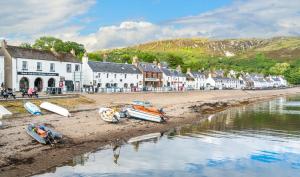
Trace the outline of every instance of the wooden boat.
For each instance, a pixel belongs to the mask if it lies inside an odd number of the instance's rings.
[[[161,137],[161,133],[150,133],[152,134],[148,134],[140,136],[135,137],[128,140],[128,143],[132,143],[137,142],[145,141]]]
[[[162,122],[164,121],[163,116],[163,114],[158,110],[152,107],[150,107],[150,108],[138,105],[133,105],[133,106],[126,109],[126,114],[127,112],[128,117],[136,118],[138,119],[150,121],[157,122]]]
[[[6,109],[6,108],[1,105],[0,106],[0,119],[8,117],[12,115],[12,113]]]
[[[53,112],[60,115],[67,117],[71,116],[71,115],[68,110],[64,108],[48,102],[44,102],[39,106],[42,108],[51,112]]]
[[[100,108],[98,113],[99,113],[101,119],[107,122],[114,123],[115,123],[119,122],[120,118],[120,114],[116,111],[110,108]]]
[[[30,113],[34,115],[41,115],[41,111],[39,107],[34,104],[30,102],[27,102],[24,104],[24,108]]]
[[[52,144],[57,142],[62,139],[62,135],[59,133],[55,131],[50,128],[43,125],[38,125],[30,124],[26,127],[26,131],[31,137],[37,141],[42,144]]]

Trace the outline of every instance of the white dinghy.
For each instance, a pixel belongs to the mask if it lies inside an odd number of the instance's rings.
[[[126,113],[128,117],[144,120],[155,122],[156,122],[160,123],[164,121],[164,119],[159,115],[153,114],[139,110],[135,109],[131,107],[130,107],[126,109]]]
[[[42,108],[51,112],[53,112],[60,115],[67,117],[71,116],[71,115],[68,110],[64,108],[48,102],[44,102],[39,106]]]
[[[0,106],[0,119],[9,117],[13,114],[11,112],[6,109],[6,108],[1,105]]]
[[[99,113],[101,119],[107,122],[114,123],[115,123],[119,122],[120,118],[120,116],[119,112],[116,111],[110,108],[100,108],[98,113]]]

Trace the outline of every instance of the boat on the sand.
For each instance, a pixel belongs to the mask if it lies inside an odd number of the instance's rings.
[[[133,105],[132,107],[128,107],[126,110],[126,113],[128,117],[144,120],[156,122],[160,122],[159,123],[164,121],[164,116],[162,112],[157,109],[153,107],[148,107],[137,105]]]
[[[8,117],[12,115],[12,113],[6,109],[6,108],[1,105],[0,106],[0,119]]]
[[[30,113],[34,115],[41,115],[42,114],[40,108],[34,104],[30,102],[26,102],[24,105],[24,108]]]
[[[53,112],[60,115],[67,117],[71,116],[71,115],[68,110],[64,108],[54,104],[48,102],[44,102],[39,106],[42,108],[51,112]]]
[[[101,119],[107,122],[114,123],[115,123],[119,122],[120,118],[120,116],[119,112],[116,111],[110,108],[106,108],[102,107],[104,108],[100,108],[98,112],[100,116]]]
[[[148,101],[143,101],[135,100],[131,103],[134,105],[137,105],[149,107],[153,105]]]
[[[37,141],[42,144],[54,144],[58,142],[62,139],[62,135],[59,133],[48,127],[44,125],[40,125],[30,124],[26,127],[26,130],[27,134],[31,136],[31,137]]]

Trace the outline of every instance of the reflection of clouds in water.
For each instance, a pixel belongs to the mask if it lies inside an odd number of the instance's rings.
[[[42,175],[46,177],[59,176],[156,176],[224,176],[224,171],[229,177],[242,176],[298,176],[300,168],[300,145],[299,130],[283,129],[277,130],[267,126],[271,122],[259,122],[246,120],[245,123],[258,124],[256,128],[248,127],[242,122],[245,118],[250,119],[257,113],[270,111],[286,103],[285,99],[279,99],[271,102],[231,109],[218,114],[202,124],[186,128],[175,129],[171,138],[167,136],[162,137],[157,143],[145,142],[139,144],[139,151],[135,151],[133,145],[128,145],[122,146],[122,152],[118,161],[118,165],[114,165],[113,160],[113,153],[111,149],[93,153],[93,159],[89,158],[84,165],[69,166],[57,168],[56,172]],[[261,117],[267,120],[274,118],[274,114],[262,114],[269,117]],[[282,121],[286,121],[290,118],[286,116]]]

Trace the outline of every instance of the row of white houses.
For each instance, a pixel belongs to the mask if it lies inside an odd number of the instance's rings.
[[[135,57],[132,64],[123,63],[101,62],[90,61],[86,54],[82,57],[82,62],[77,59],[73,50],[69,53],[58,53],[53,50],[49,51],[30,49],[7,45],[6,41],[2,41],[0,51],[0,84],[15,91],[25,90],[29,88],[35,88],[40,91],[45,91],[49,88],[60,88],[64,91],[78,91],[89,90],[98,91],[107,89],[135,91],[146,90],[154,88],[166,88],[169,90],[176,90],[181,91],[189,89],[197,90],[204,89],[236,89],[251,88],[260,89],[265,88],[287,86],[287,82],[282,77],[276,76],[270,76],[265,78],[261,75],[255,74],[245,74],[244,77],[234,78],[235,72],[230,70],[229,77],[224,77],[224,72],[220,70],[210,73],[205,74],[201,72],[188,69],[186,73],[182,73],[180,65],[175,69],[171,69],[156,62],[150,63],[142,63]]]

